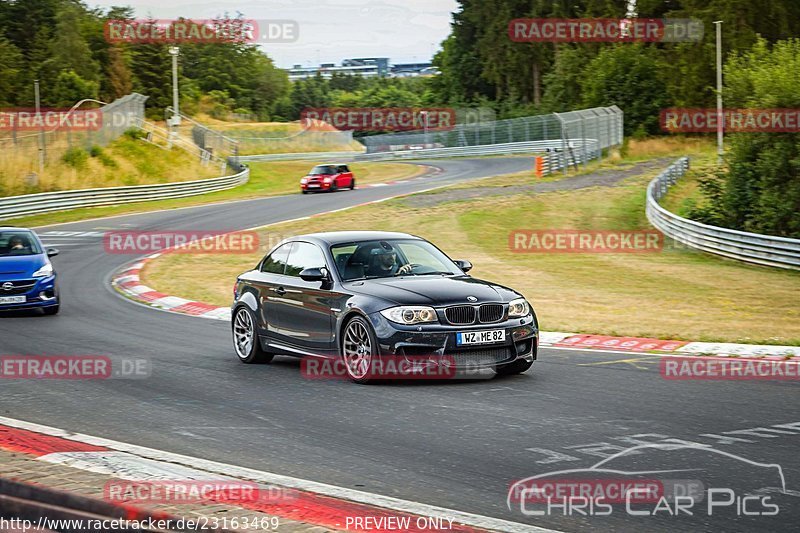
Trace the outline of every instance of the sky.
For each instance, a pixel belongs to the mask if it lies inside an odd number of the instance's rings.
[[[287,68],[296,64],[314,66],[320,63],[340,63],[343,58],[370,57],[388,57],[394,63],[429,61],[449,32],[452,12],[457,9],[456,0],[218,0],[211,1],[194,0],[84,0],[89,6],[105,8],[115,5],[127,5],[133,7],[137,18],[171,19],[181,17],[203,19],[225,16],[234,17],[240,12],[247,19],[297,21],[300,36],[295,43],[275,43],[262,45],[262,50],[274,60],[278,67]]]

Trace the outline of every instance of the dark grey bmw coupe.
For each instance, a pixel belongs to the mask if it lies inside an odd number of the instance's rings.
[[[494,369],[497,374],[517,374],[528,370],[537,356],[538,324],[534,311],[522,296],[511,289],[466,275],[472,266],[468,261],[454,261],[430,242],[409,234],[371,231],[346,231],[302,235],[285,240],[272,249],[254,269],[239,275],[235,286],[232,319],[234,348],[239,360],[245,363],[270,362],[276,354],[331,359],[341,364],[348,378],[361,383],[376,379],[370,369],[383,358],[408,359],[434,366],[443,365],[457,369]]]

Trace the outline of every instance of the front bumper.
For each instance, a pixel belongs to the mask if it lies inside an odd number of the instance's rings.
[[[332,183],[325,183],[321,180],[317,181],[310,181],[306,183],[301,183],[301,189],[307,191],[311,192],[316,191],[326,191],[330,190]]]
[[[520,360],[532,361],[536,359],[538,347],[538,328],[531,314],[522,318],[508,319],[497,323],[463,326],[445,325],[440,323],[408,326],[397,324],[388,320],[379,313],[373,313],[369,317],[377,337],[380,355],[405,356],[418,363],[422,360],[434,365],[444,364],[459,369],[474,369],[493,368]],[[457,345],[456,334],[463,332],[492,330],[505,329],[505,338],[503,342],[481,344]]]
[[[11,296],[16,297],[25,297],[24,302],[10,303],[0,303],[0,311],[7,311],[33,309],[51,307],[59,304],[59,299],[58,288],[56,282],[56,275],[43,278],[5,279],[0,280],[0,286],[7,282],[10,282],[16,285],[24,285],[33,282],[32,286],[23,290],[12,289],[7,291],[0,289],[0,301],[5,297]]]

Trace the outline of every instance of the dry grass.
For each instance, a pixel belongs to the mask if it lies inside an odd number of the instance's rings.
[[[213,165],[204,166],[192,156],[179,149],[168,150],[124,136],[102,149],[102,157],[92,157],[84,150],[85,162],[77,165],[68,164],[62,159],[67,147],[49,146],[47,161],[44,172],[39,173],[37,151],[35,147],[7,151],[0,161],[0,195],[9,196],[49,191],[173,182],[220,176],[220,168]],[[37,182],[34,186],[25,179],[30,172],[37,172]]]
[[[476,267],[471,274],[517,288],[535,305],[544,329],[677,339],[800,345],[800,310],[797,306],[800,276],[796,273],[753,267],[695,252],[671,249],[655,253],[629,254],[520,254],[509,251],[508,236],[512,230],[565,228],[611,230],[648,228],[644,213],[644,188],[651,175],[629,180],[625,186],[464,201],[422,209],[412,208],[400,199],[315,218],[266,228],[262,233],[262,242],[268,242],[270,234],[284,235],[312,231],[358,229],[407,231],[432,240],[452,257],[472,260]],[[262,253],[246,256],[168,255],[147,267],[144,273],[146,283],[165,292],[229,306],[231,285],[236,275],[256,264]]]
[[[682,155],[689,153],[695,154],[712,152],[715,148],[715,140],[710,136],[698,136],[694,137],[680,136],[660,136],[640,140],[632,139],[627,142],[625,149],[625,155],[627,159],[652,158],[675,154]]]

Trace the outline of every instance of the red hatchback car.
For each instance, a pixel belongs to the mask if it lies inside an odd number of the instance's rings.
[[[355,188],[355,178],[347,165],[326,164],[315,166],[308,174],[308,175],[300,179],[301,191],[304,195],[309,192],[322,191],[335,191],[341,188],[346,188],[351,190]]]

